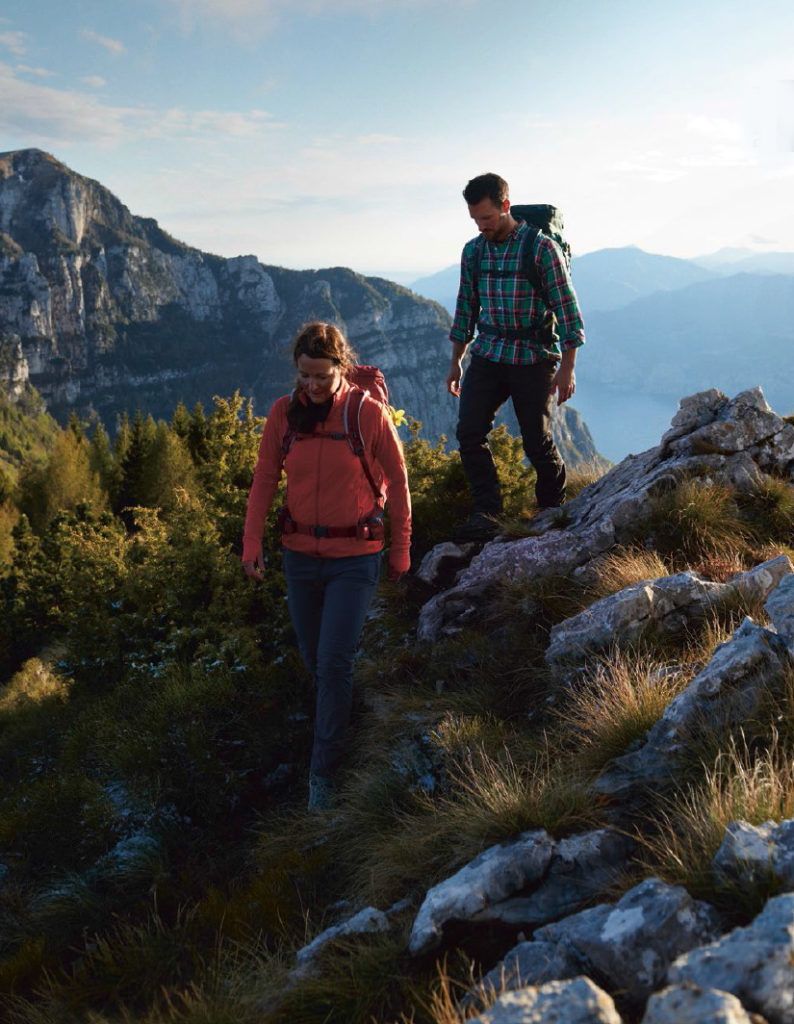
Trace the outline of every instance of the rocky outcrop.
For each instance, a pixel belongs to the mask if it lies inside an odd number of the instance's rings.
[[[713,874],[724,884],[738,884],[745,887],[761,883],[771,886],[776,884],[784,886],[787,890],[794,891],[794,821],[785,821],[779,824],[769,820],[758,826],[754,826],[744,821],[737,821],[730,824],[712,865]]]
[[[512,930],[536,927],[571,913],[610,885],[625,862],[633,845],[629,838],[609,830],[600,830],[555,842],[543,829],[522,834],[516,841],[497,845],[486,850],[452,877],[429,890],[415,919],[409,942],[409,950],[416,955],[432,950],[442,941],[444,927],[453,922],[473,922],[480,926],[499,923]]]
[[[774,413],[757,387],[729,399],[719,391],[711,390],[683,399],[668,431],[657,446],[641,454],[629,456],[566,505],[562,512],[548,509],[533,520],[534,535],[511,543],[498,539],[486,545],[459,576],[455,586],[435,596],[421,610],[418,629],[419,639],[432,642],[459,630],[489,590],[505,581],[518,581],[571,574],[619,543],[630,543],[652,499],[674,488],[683,478],[696,477],[726,481],[740,489],[752,488],[761,472],[790,473],[794,462],[794,427]]]
[[[649,1000],[641,1024],[768,1024],[763,1018],[753,1013],[748,1013],[737,998],[729,993],[713,989],[704,989],[694,985],[671,986],[653,995]]]
[[[553,856],[554,843],[548,834],[541,830],[521,836],[518,842],[491,847],[451,878],[428,892],[414,923],[409,942],[409,950],[415,955],[426,952],[440,943],[444,924],[452,920],[467,920],[488,906],[505,898],[543,878]]]
[[[589,979],[582,977],[564,982],[551,982],[539,988],[529,988],[505,994],[495,1001],[492,1007],[481,1015],[470,1019],[470,1024],[621,1024],[621,1019],[616,1010],[613,1000]]]
[[[716,893],[749,893],[765,906],[746,927],[735,927],[715,907],[651,876],[616,898],[607,898],[616,872],[635,879],[632,847],[612,843],[636,825],[655,790],[669,796],[690,777],[683,774],[706,721],[718,732],[731,736],[784,696],[794,669],[794,567],[783,554],[718,584],[690,572],[642,581],[600,601],[551,630],[546,662],[563,686],[575,686],[592,655],[614,644],[635,643],[646,628],[669,636],[696,623],[721,603],[765,610],[760,623],[747,616],[667,707],[656,724],[588,785],[593,800],[602,804],[614,828],[556,840],[540,830],[490,849],[430,890],[414,921],[411,951],[419,955],[463,933],[474,948],[497,923],[503,948],[465,1002],[467,1013],[478,998],[486,1007],[477,1021],[641,1019],[642,1024],[792,1024],[794,1020],[794,821],[730,822],[710,868]],[[505,581],[565,574],[584,576],[613,545],[628,541],[647,501],[692,474],[750,489],[766,471],[791,477],[794,469],[794,428],[771,412],[758,388],[730,399],[713,390],[684,400],[660,446],[627,459],[560,512],[539,515],[536,536],[517,541],[498,540],[486,545],[457,576],[456,583],[426,604],[420,619],[420,637],[431,642],[464,629],[492,590]],[[466,552],[446,546],[426,558],[424,575],[427,585],[444,578],[444,564],[465,565]],[[533,867],[521,874],[514,869],[515,860]]]
[[[169,419],[177,402],[210,404],[214,394],[253,396],[258,414],[266,413],[275,398],[291,389],[294,373],[289,357],[289,342],[302,323],[320,317],[342,325],[363,362],[383,367],[394,403],[423,424],[425,437],[453,436],[457,406],[444,387],[448,365],[449,316],[442,307],[386,280],[365,277],[343,268],[299,272],[263,265],[252,255],[224,259],[184,245],[168,235],[154,220],[135,216],[101,184],[74,173],[49,155],[35,149],[0,154],[0,383],[13,397],[29,382],[42,394],[50,411],[63,422],[73,409],[82,415],[98,414],[112,430],[118,412],[139,409]],[[602,461],[578,413],[563,406],[553,428],[571,466]]]
[[[615,760],[609,770],[596,781],[595,788],[599,794],[613,798],[647,786],[662,787],[675,779],[692,738],[707,720],[713,727],[729,730],[747,721],[782,683],[789,663],[785,645],[777,635],[746,619],[729,641],[717,648],[710,662],[668,706],[661,718],[651,729],[644,743],[638,749]]]
[[[743,598],[749,602],[763,603],[786,575],[794,574],[794,569],[788,556],[782,555],[745,572],[737,574],[724,584],[709,581],[690,571],[637,583],[595,602],[581,613],[554,626],[550,634],[545,660],[551,665],[580,658],[587,653],[602,650],[616,643],[634,644],[651,628],[657,636],[681,634],[685,629],[703,620],[709,611]]]
[[[765,908],[748,927],[735,929],[714,943],[694,949],[678,958],[667,973],[670,984],[693,983],[701,987],[733,993],[747,1009],[760,1012],[772,1024],[790,1024],[794,1019],[794,894],[787,893],[768,901]]]

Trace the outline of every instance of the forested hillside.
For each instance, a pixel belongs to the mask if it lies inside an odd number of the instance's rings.
[[[615,797],[594,797],[593,783],[625,752],[636,748],[746,612],[764,620],[759,600],[729,587],[706,615],[647,630],[561,675],[548,660],[549,641],[563,621],[642,580],[695,569],[711,588],[764,561],[794,552],[794,489],[789,474],[771,468],[730,482],[713,468],[728,463],[702,438],[679,480],[663,469],[645,497],[631,497],[632,459],[611,473],[613,491],[573,480],[571,514],[537,520],[519,443],[500,429],[493,439],[508,504],[502,535],[478,560],[497,580],[443,592],[443,623],[432,642],[417,639],[417,626],[472,553],[435,549],[433,568],[383,588],[363,640],[351,745],[338,808],[331,816],[306,817],[306,776],[312,729],[312,695],[287,621],[276,534],[268,528],[269,572],[262,586],[243,578],[238,543],[262,423],[237,394],[208,410],[177,407],[168,423],[139,415],[124,423],[112,445],[101,428],[59,427],[43,458],[24,462],[7,505],[16,515],[0,577],[2,688],[0,701],[0,1007],[12,1024],[295,1024],[460,1024],[488,1000],[475,982],[516,939],[510,923],[449,924],[438,952],[417,954],[411,926],[428,889],[499,841],[508,845],[529,830],[560,846],[620,821],[634,854],[593,878],[592,898],[618,898],[649,872],[714,903],[727,927],[748,921],[771,892],[764,881],[740,900],[708,875],[708,863],[733,817],[781,820],[794,809],[788,761],[792,748],[790,676],[774,677],[774,695],[745,725],[746,750],[715,721],[692,738],[678,792],[646,796],[649,806],[622,819]],[[405,449],[414,503],[414,568],[465,512],[466,489],[458,458],[420,439],[416,423]],[[734,409],[762,458],[786,459],[792,429],[761,409],[729,404],[709,394],[712,407]],[[620,544],[596,527],[601,553],[584,574],[574,569],[580,516],[612,502],[622,525]],[[560,553],[559,568],[519,580],[497,566],[534,541]],[[297,955],[315,937],[368,907],[377,933],[325,933],[323,950]],[[624,1022],[639,1021],[638,1003],[617,994]],[[697,408],[686,421],[692,430],[705,415]],[[712,436],[725,444],[725,428],[717,421]],[[664,460],[668,444],[644,460]]]

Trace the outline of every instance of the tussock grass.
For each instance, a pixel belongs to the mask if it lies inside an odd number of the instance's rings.
[[[238,558],[224,547],[241,532],[249,475],[230,491],[211,457],[200,466],[208,503],[141,515],[136,534],[83,510],[38,539],[20,527],[15,533],[15,630],[33,645],[63,643],[63,674],[55,658],[27,661],[0,698],[0,766],[5,782],[0,829],[10,876],[0,899],[4,939],[0,989],[16,994],[7,1011],[11,1024],[374,1024],[459,1024],[484,1009],[476,1002],[462,1011],[459,997],[476,994],[475,965],[457,950],[431,969],[406,957],[409,921],[429,886],[449,877],[489,845],[541,827],[557,838],[601,825],[606,811],[587,787],[609,761],[639,744],[675,696],[747,614],[764,623],[763,608],[732,599],[679,637],[647,637],[641,646],[593,660],[562,690],[543,661],[551,626],[631,584],[688,568],[720,581],[782,551],[794,554],[794,484],[762,475],[748,491],[693,478],[653,501],[626,546],[604,554],[587,574],[505,584],[485,596],[458,636],[424,648],[415,643],[416,616],[428,589],[408,583],[381,589],[381,614],[368,623],[357,671],[357,704],[336,810],[312,817],[303,810],[312,721],[291,713],[310,709],[311,699],[285,616],[282,581],[272,572],[264,589],[240,589]],[[637,825],[645,871],[679,883],[737,916],[760,904],[764,887],[739,895],[711,879],[710,862],[731,820],[760,821],[794,816],[794,674],[781,680],[737,740],[716,721],[702,723],[689,735],[678,795],[648,796],[648,818]],[[450,533],[469,499],[458,457],[416,440],[407,445],[414,493],[417,554]],[[366,904],[385,910],[407,896],[413,901],[386,935],[335,943],[322,954],[317,977],[287,984],[299,947]],[[498,432],[493,436],[506,496],[504,530],[519,537],[533,531],[532,480],[518,442]],[[109,878],[95,870],[117,843],[152,832],[152,854]],[[596,471],[569,475],[570,499],[601,474]],[[4,652],[11,673],[28,655]],[[256,452],[253,433],[244,443],[249,470]]]
[[[410,1011],[402,1013],[394,1024],[461,1024],[478,1016],[491,1005],[499,993],[495,993],[490,1000],[477,981],[473,962],[460,953],[458,972],[450,968],[447,954],[436,963],[436,977],[429,983],[425,992],[415,992],[413,998],[415,1005]]]
[[[669,575],[669,570],[665,562],[656,551],[634,546],[616,548],[599,560],[593,569],[592,575],[587,587],[588,594],[595,600],[616,593],[625,588],[639,582],[663,577]]]
[[[336,940],[320,953],[317,970],[276,996],[278,1002],[258,1019],[264,1024],[365,1024],[392,1019],[405,1004],[407,992],[415,983],[406,952],[407,932],[401,930],[358,940]]]
[[[630,649],[616,649],[597,660],[591,673],[563,698],[563,702],[554,711],[567,748],[572,751],[573,759],[583,772],[596,773],[614,758],[626,752],[632,744],[643,739],[649,730],[661,717],[670,702],[687,684],[692,676],[682,665],[666,667],[644,650]]]
[[[604,475],[608,468],[598,464],[588,463],[580,466],[576,469],[571,469],[567,471],[566,494],[567,501],[572,501],[581,494],[584,489],[594,483]]]
[[[750,532],[740,513],[735,489],[725,484],[699,479],[686,479],[673,490],[653,499],[643,523],[638,525],[640,532],[653,538],[654,546],[661,556],[670,558],[676,568],[684,568],[702,559],[715,556],[726,557],[744,550]]]
[[[723,743],[713,767],[705,769],[700,783],[666,800],[659,809],[656,823],[637,829],[636,839],[644,851],[643,866],[670,883],[685,886],[692,895],[712,901],[726,912],[747,917],[757,913],[775,887],[771,879],[761,879],[756,886],[720,886],[712,875],[711,864],[730,823],[739,820],[758,825],[768,820],[781,821],[794,816],[794,770],[790,749],[785,748],[774,733],[768,748],[759,752],[742,734]]]
[[[790,544],[794,542],[794,486],[790,480],[775,476],[760,473],[752,489],[738,496],[738,506],[757,542],[780,541]]]
[[[188,983],[162,985],[148,1008],[121,1005],[99,1012],[64,1003],[59,993],[57,978],[53,972],[39,992],[36,1003],[17,997],[8,999],[5,1019],[11,1024],[262,1024],[267,1020],[266,1007],[284,987],[289,968],[288,959],[279,951],[273,952],[256,939],[243,945],[220,938],[210,950],[196,977]]]
[[[352,872],[354,892],[386,903],[410,892],[417,894],[451,874],[489,846],[527,830],[541,828],[558,835],[592,826],[599,816],[583,782],[564,770],[549,747],[533,759],[518,759],[506,748],[497,758],[479,747],[447,766],[448,781],[441,795],[416,789],[393,814],[390,826],[384,822],[379,829],[357,834],[356,860]],[[356,813],[349,810],[346,816],[349,824],[356,821]]]

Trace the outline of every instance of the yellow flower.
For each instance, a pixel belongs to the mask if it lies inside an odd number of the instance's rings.
[[[389,406],[389,410],[394,424],[397,427],[401,426],[405,421],[405,411],[402,409],[396,410],[393,406]]]

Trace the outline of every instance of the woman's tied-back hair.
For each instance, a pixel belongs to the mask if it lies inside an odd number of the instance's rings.
[[[306,354],[309,358],[330,359],[345,375],[356,363],[356,355],[341,330],[333,324],[321,321],[315,321],[306,324],[300,329],[293,344],[293,360],[296,366],[301,356]],[[297,385],[287,409],[287,419],[290,425],[300,433],[312,431],[317,420],[312,416],[312,409],[299,399],[301,385]]]
[[[293,361],[297,366],[299,358],[303,355],[313,358],[329,359],[346,373],[355,363],[356,356],[341,330],[333,324],[321,321],[315,321],[304,325],[300,330],[293,345]]]

